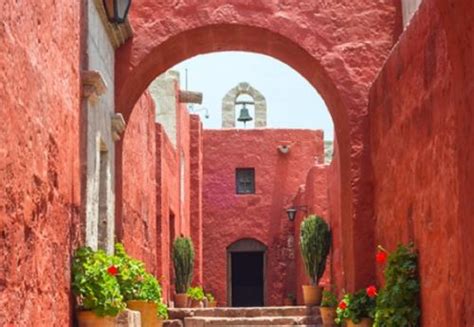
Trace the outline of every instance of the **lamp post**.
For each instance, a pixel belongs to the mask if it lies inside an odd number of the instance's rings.
[[[296,217],[298,210],[303,211],[307,213],[308,212],[307,207],[308,206],[292,206],[294,207],[287,208],[286,211],[288,218],[290,221],[294,221]]]
[[[103,0],[105,11],[109,21],[115,24],[121,24],[125,22],[131,5],[131,0]]]

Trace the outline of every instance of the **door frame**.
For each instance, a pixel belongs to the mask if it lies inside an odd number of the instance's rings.
[[[241,239],[233,243],[227,247],[227,304],[229,307],[233,307],[232,300],[232,253],[243,252],[259,252],[263,253],[263,306],[266,306],[267,302],[267,264],[267,246],[261,242],[255,239],[247,238],[245,239]]]

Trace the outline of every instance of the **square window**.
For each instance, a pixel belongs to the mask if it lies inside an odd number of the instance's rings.
[[[237,168],[236,171],[236,193],[239,194],[254,194],[255,192],[255,169],[253,168]]]

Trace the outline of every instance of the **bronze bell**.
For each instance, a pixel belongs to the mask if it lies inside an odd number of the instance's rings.
[[[245,122],[251,121],[254,119],[250,116],[249,111],[246,107],[245,103],[241,109],[240,114],[237,120],[237,121],[247,123]]]

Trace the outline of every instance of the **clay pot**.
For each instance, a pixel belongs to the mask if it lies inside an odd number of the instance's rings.
[[[335,321],[336,315],[336,308],[326,307],[321,307],[320,310],[321,315],[324,327],[331,327],[336,325],[334,319]]]
[[[318,286],[308,285],[303,285],[303,294],[304,304],[308,306],[319,305],[320,305],[322,298],[322,292],[323,288]]]
[[[115,317],[111,316],[99,316],[94,313],[95,312],[89,311],[80,311],[77,316],[78,318],[78,323],[79,327],[115,327]]]
[[[294,300],[291,298],[284,298],[283,304],[285,305],[283,306],[293,306],[294,304]]]
[[[151,302],[131,300],[132,301],[127,301],[127,306],[130,310],[139,311],[141,316],[141,327],[154,327],[162,325],[162,321],[158,318],[157,313],[157,307],[156,303]]]
[[[213,300],[215,301],[210,301],[208,302],[208,306],[209,308],[213,308],[217,307],[217,301]]]
[[[193,300],[195,299],[191,300],[191,307],[194,308],[203,308],[204,306],[203,301]]]
[[[362,318],[360,322],[357,324],[353,323],[352,320],[346,320],[346,326],[349,327],[370,327],[374,324],[373,323],[372,319],[368,318]]]
[[[184,308],[188,307],[188,298],[187,294],[183,293],[181,294],[175,294],[175,307],[178,308]]]

